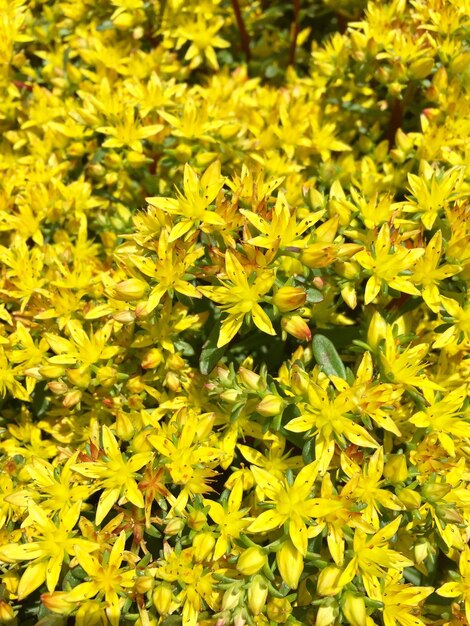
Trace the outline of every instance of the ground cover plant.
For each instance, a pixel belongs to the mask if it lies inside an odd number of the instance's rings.
[[[27,626],[154,626],[303,625],[464,626],[470,620],[470,422],[469,418],[470,276],[470,2],[466,0],[291,0],[239,0],[0,0],[0,624]]]

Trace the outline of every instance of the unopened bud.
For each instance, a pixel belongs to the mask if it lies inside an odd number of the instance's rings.
[[[241,588],[238,584],[235,584],[225,591],[222,601],[222,609],[225,611],[231,611],[237,608],[241,603],[243,599],[243,592]]]
[[[7,626],[16,626],[17,624],[16,612],[10,604],[3,600],[0,600],[0,624]]]
[[[116,298],[127,301],[132,301],[141,299],[144,295],[148,287],[147,283],[139,279],[135,278],[130,279],[126,280],[119,283],[114,287],[113,294]]]
[[[262,381],[260,376],[254,372],[243,367],[239,367],[239,374],[240,378],[244,384],[246,386],[251,389],[256,391],[260,390],[263,386]]]
[[[304,563],[302,555],[293,544],[291,540],[287,540],[283,544],[280,550],[276,554],[276,561],[279,572],[284,582],[292,589],[297,589],[300,578],[304,567]]]
[[[279,415],[282,411],[284,407],[284,401],[278,396],[271,394],[267,394],[263,399],[256,407],[256,411],[261,415],[265,417],[269,417]]]
[[[207,521],[207,517],[201,510],[195,510],[188,514],[187,521],[187,525],[192,529],[198,531],[203,528]]]
[[[383,476],[391,482],[396,483],[405,481],[408,476],[408,472],[406,460],[405,455],[391,454],[388,459],[384,466]]]
[[[237,568],[240,573],[249,576],[258,573],[264,566],[267,562],[267,557],[264,551],[260,548],[253,546],[246,549],[239,557],[237,563]]]
[[[170,585],[167,583],[162,583],[157,585],[152,595],[152,601],[156,609],[160,615],[167,615],[169,612],[172,600],[172,591]]]
[[[49,383],[48,382],[47,386],[50,391],[55,395],[63,395],[68,392],[68,387],[64,382],[58,381],[53,381]]]
[[[105,366],[98,368],[95,375],[97,383],[105,388],[112,387],[116,382],[118,373],[116,369],[110,366]]]
[[[185,523],[183,519],[175,517],[170,519],[166,525],[164,530],[164,534],[171,536],[178,535],[184,529]]]
[[[288,619],[292,611],[292,606],[287,598],[272,598],[269,602],[267,606],[267,615],[269,619],[276,623],[285,623]]]
[[[342,572],[341,568],[333,565],[324,568],[319,574],[317,584],[317,592],[323,596],[333,596],[340,592],[342,586],[338,583]]]
[[[67,600],[68,593],[61,591],[57,591],[49,593],[43,593],[41,596],[41,601],[44,606],[51,611],[58,614],[67,615],[73,610],[74,606],[71,602]],[[0,624],[9,624],[9,622],[4,622],[0,614]]]
[[[440,500],[445,496],[451,491],[451,485],[444,483],[427,483],[421,488],[421,493],[424,499],[429,502],[436,502]]]
[[[141,367],[144,369],[153,369],[159,365],[163,360],[163,356],[161,352],[158,348],[151,348],[145,355],[141,362]]]
[[[91,381],[91,377],[89,368],[84,369],[82,368],[78,368],[76,369],[67,369],[66,372],[67,378],[71,384],[78,388],[83,390],[88,388]]]
[[[350,592],[346,592],[342,598],[343,608],[343,612],[348,621],[351,626],[364,626],[367,622],[367,613],[364,598],[356,595]]]
[[[268,587],[264,578],[260,575],[256,575],[249,584],[247,596],[248,598],[248,605],[253,615],[258,615],[262,612],[267,600],[268,592]]]
[[[48,378],[53,378],[53,379],[61,377],[65,373],[65,369],[63,366],[51,364],[47,364],[39,368],[39,372],[43,377]]]
[[[82,393],[80,390],[76,389],[69,392],[65,395],[62,403],[64,407],[69,408],[70,408],[76,405],[80,402],[82,397]]]
[[[304,319],[298,315],[295,315],[287,317],[285,315],[281,320],[281,327],[289,334],[302,341],[310,341],[312,337],[311,331],[308,325]]]
[[[134,588],[135,592],[139,594],[144,594],[151,590],[153,586],[154,582],[154,578],[151,576],[142,575],[137,577],[135,581]]]
[[[379,343],[385,338],[386,334],[387,325],[383,317],[376,311],[375,311],[369,324],[367,335],[367,343],[374,351],[378,349]]]
[[[194,558],[196,562],[201,562],[207,560],[209,556],[212,552],[214,548],[215,544],[215,538],[211,533],[207,532],[203,532],[196,535],[193,539],[192,543],[194,554]]]
[[[408,510],[416,509],[421,506],[421,497],[419,493],[414,491],[409,488],[405,488],[400,490],[397,490],[396,494],[399,499],[404,505]]]
[[[335,623],[338,611],[336,607],[332,606],[321,606],[318,611],[316,617],[315,626],[330,626]]]
[[[134,434],[135,430],[131,420],[128,414],[121,411],[119,411],[116,416],[116,420],[115,427],[116,433],[122,441],[129,441]]]
[[[273,297],[272,301],[278,308],[281,312],[286,312],[294,310],[303,305],[306,301],[307,295],[304,289],[299,287],[285,286],[279,289]]]

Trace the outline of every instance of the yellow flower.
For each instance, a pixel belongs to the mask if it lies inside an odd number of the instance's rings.
[[[67,555],[76,555],[78,550],[82,549],[88,552],[99,549],[99,544],[76,536],[78,532],[73,530],[79,520],[82,502],[78,501],[63,511],[57,524],[36,504],[30,503],[28,507],[28,516],[23,523],[29,535],[34,540],[22,544],[10,543],[0,548],[0,560],[5,562],[24,561],[33,561],[27,567],[21,577],[17,591],[19,599],[26,597],[45,582],[49,592],[53,592],[58,583],[63,562]]]
[[[470,549],[467,544],[460,555],[459,563],[460,579],[458,582],[448,582],[441,586],[437,591],[438,594],[444,597],[450,598],[459,597],[464,601],[467,620],[470,620]]]
[[[107,604],[105,612],[108,619],[112,626],[119,626],[122,607],[124,603],[123,593],[132,588],[137,574],[134,567],[127,567],[121,568],[121,564],[125,556],[124,550],[126,538],[125,532],[122,531],[113,546],[107,559],[99,559],[78,545],[75,550],[76,558],[79,564],[85,571],[90,580],[79,584],[70,591],[65,597],[68,602],[74,603],[97,597],[103,597]]]
[[[367,282],[364,299],[365,304],[371,303],[378,294],[383,283],[399,291],[413,295],[420,295],[419,291],[410,279],[402,274],[412,268],[416,262],[424,253],[423,248],[408,249],[400,245],[392,246],[389,227],[386,222],[381,228],[374,244],[374,253],[364,250],[357,253],[354,258],[371,276]]]
[[[337,502],[332,502],[322,498],[311,498],[312,489],[318,474],[318,463],[314,462],[302,468],[291,486],[285,479],[280,481],[264,469],[255,466],[251,467],[255,480],[267,497],[266,504],[271,505],[270,509],[261,513],[248,527],[248,532],[266,532],[281,527],[284,523],[288,522],[288,531],[293,544],[300,554],[305,556],[307,552],[308,533],[307,522],[312,518],[327,515],[340,507]]]
[[[138,488],[136,480],[136,472],[144,466],[150,463],[154,456],[153,452],[140,452],[133,455],[128,459],[123,455],[116,439],[108,427],[102,426],[102,442],[104,457],[97,461],[79,463],[72,466],[72,470],[88,478],[96,479],[95,488],[103,489],[96,510],[96,524],[100,524],[116,502],[122,503],[129,502],[139,508],[144,508],[144,501],[142,493]]]
[[[273,336],[276,333],[268,316],[259,303],[270,290],[274,282],[274,273],[269,270],[262,270],[252,273],[248,278],[246,271],[235,254],[228,249],[225,254],[225,261],[226,275],[231,283],[218,279],[222,286],[208,287],[201,287],[200,291],[209,298],[222,305],[221,309],[229,314],[222,322],[220,333],[217,346],[221,347],[230,342],[242,325],[245,315],[250,314],[256,326],[262,331]]]
[[[215,211],[207,210],[213,202],[224,184],[224,179],[220,174],[220,161],[215,161],[203,174],[200,179],[190,165],[186,164],[184,168],[183,193],[177,191],[178,198],[150,197],[146,199],[149,204],[173,216],[180,217],[179,221],[173,226],[169,235],[168,242],[170,243],[180,238],[187,238],[196,229],[201,228],[202,232],[207,232],[209,224],[221,227],[226,226],[223,218]]]

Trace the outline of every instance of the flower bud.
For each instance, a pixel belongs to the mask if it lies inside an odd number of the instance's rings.
[[[264,566],[267,562],[267,557],[264,551],[260,548],[253,546],[245,550],[238,559],[237,564],[237,568],[240,573],[249,576],[258,573]]]
[[[222,610],[227,611],[231,611],[235,609],[242,603],[243,599],[243,591],[237,582],[225,591],[222,601]]]
[[[139,594],[144,594],[151,590],[153,586],[154,582],[154,577],[146,575],[141,576],[137,576],[135,580],[134,587],[135,592]]]
[[[102,610],[101,603],[97,601],[87,601],[82,603],[76,614],[76,623],[78,623],[82,626],[102,626]]]
[[[290,603],[287,598],[272,598],[269,602],[267,606],[267,615],[269,619],[276,623],[285,623],[289,617],[292,611],[292,607]]]
[[[386,334],[387,325],[381,314],[375,311],[369,324],[367,335],[367,342],[370,347],[375,351],[377,350],[380,342],[385,338]]]
[[[116,433],[122,441],[129,441],[134,434],[135,430],[131,420],[128,414],[121,411],[119,411],[116,416],[116,420],[115,427]]]
[[[391,482],[396,483],[405,481],[408,476],[408,472],[406,460],[405,455],[391,454],[388,459],[384,466],[383,476]]]
[[[163,356],[161,352],[158,348],[152,348],[145,354],[141,362],[141,367],[144,369],[153,369],[159,365],[163,360]]]
[[[153,604],[160,615],[167,615],[169,612],[172,600],[172,593],[171,586],[167,583],[161,583],[155,587],[152,596],[152,600]]]
[[[247,596],[248,600],[248,605],[253,615],[258,615],[262,612],[267,600],[268,592],[268,587],[266,581],[262,576],[257,574],[249,584]]]
[[[68,387],[64,382],[60,381],[53,381],[49,383],[48,382],[47,386],[50,391],[55,395],[63,395],[67,393],[68,389]]]
[[[342,572],[341,568],[333,565],[324,568],[319,574],[317,584],[317,590],[320,595],[325,596],[334,596],[341,590],[342,586],[338,584],[338,582]]]
[[[335,623],[336,618],[338,612],[336,607],[332,606],[321,606],[318,611],[316,617],[315,626],[330,626]]]
[[[7,626],[16,626],[17,624],[16,612],[10,604],[3,600],[0,600],[0,624]],[[71,609],[69,604],[69,606],[69,612]]]
[[[297,589],[300,577],[304,567],[303,557],[293,544],[291,540],[287,540],[283,544],[280,550],[276,554],[276,561],[279,572],[284,582],[292,589]]]
[[[306,301],[307,295],[304,289],[299,287],[285,286],[279,289],[273,297],[272,300],[273,304],[282,312],[286,312],[294,310],[303,305]]]
[[[70,383],[76,387],[83,390],[88,388],[91,381],[90,369],[76,368],[78,369],[67,369],[66,372],[67,378]]]
[[[351,626],[364,626],[367,622],[367,616],[364,598],[356,595],[350,592],[348,592],[343,595],[342,600],[343,605],[342,606],[344,614]]]
[[[289,334],[302,341],[310,341],[312,337],[311,331],[306,322],[303,318],[298,315],[295,315],[287,317],[285,315],[281,320],[281,327]]]
[[[239,396],[240,395],[238,391],[234,389],[230,389],[225,391],[221,393],[219,397],[225,402],[231,403],[229,404],[235,403]]]
[[[76,405],[80,402],[82,397],[82,393],[80,390],[76,389],[69,392],[65,395],[62,403],[64,407],[69,408],[70,408]]]
[[[212,552],[214,548],[215,544],[215,539],[211,533],[207,532],[203,532],[196,535],[193,539],[192,544],[194,552],[194,558],[197,562],[201,562],[207,560]]]
[[[429,502],[436,502],[440,500],[449,493],[451,489],[451,485],[444,483],[427,483],[422,487],[421,492],[424,499]]]
[[[127,301],[140,300],[144,295],[148,287],[147,283],[137,278],[133,278],[119,282],[114,288],[113,293],[115,298]]]
[[[96,372],[95,377],[98,384],[105,388],[111,387],[116,383],[118,373],[116,369],[110,366],[104,366],[99,368]]]
[[[399,499],[404,505],[408,510],[415,509],[419,508],[421,504],[421,497],[419,493],[412,490],[413,489],[405,488],[400,490],[397,490],[396,494]]]
[[[202,511],[198,510],[192,510],[187,517],[187,525],[192,529],[198,531],[203,528],[207,521],[207,517]]]
[[[166,525],[164,530],[164,534],[170,536],[178,535],[184,529],[185,521],[181,518],[175,517],[170,519]]]
[[[245,386],[255,391],[258,391],[263,388],[262,380],[260,376],[254,372],[243,367],[239,367],[239,376]]]
[[[460,512],[452,505],[439,505],[435,507],[435,512],[437,517],[444,522],[450,524],[464,524],[464,519]]]
[[[284,401],[278,396],[271,394],[267,394],[263,399],[256,407],[256,411],[261,415],[265,417],[269,417],[279,415],[282,411],[284,407]]]
[[[51,364],[47,364],[39,368],[39,372],[43,377],[48,378],[58,378],[64,374],[65,370],[64,366]]]

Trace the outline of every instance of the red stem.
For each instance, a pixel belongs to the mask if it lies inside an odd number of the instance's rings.
[[[241,45],[245,55],[247,63],[250,59],[250,38],[245,25],[242,14],[240,6],[238,0],[232,0],[232,4],[236,19],[238,28],[240,33]]]
[[[289,57],[288,65],[294,65],[295,61],[296,52],[297,44],[297,40],[300,28],[299,27],[300,0],[293,0],[294,10],[293,33],[290,50]]]

